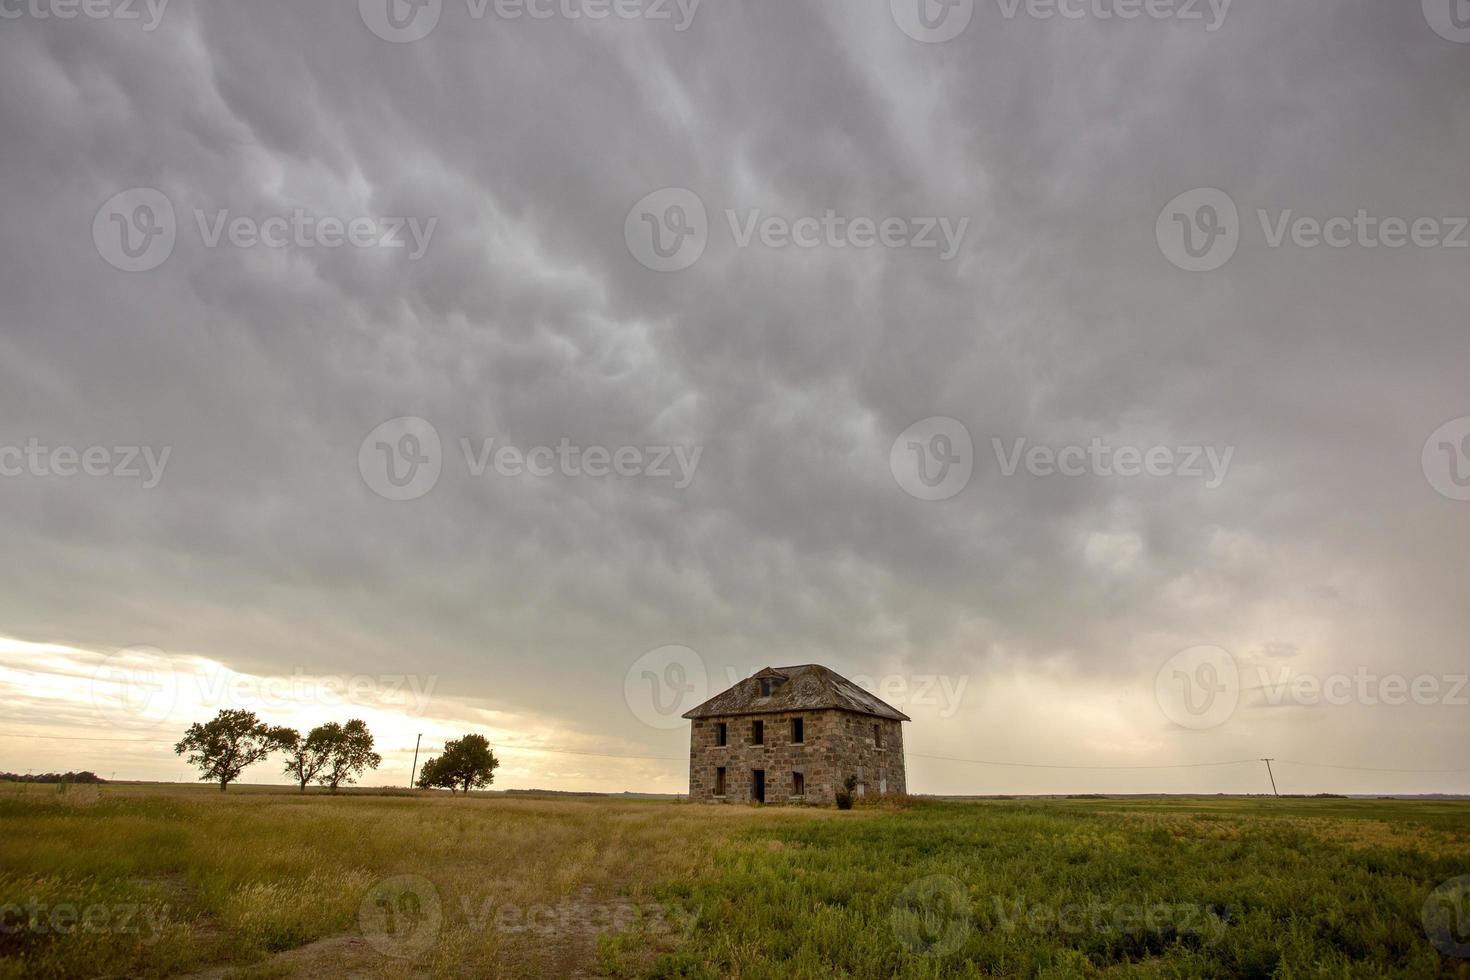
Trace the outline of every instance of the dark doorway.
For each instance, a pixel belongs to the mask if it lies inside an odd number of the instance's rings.
[[[765,803],[765,770],[753,770],[753,798],[755,802],[761,803]]]

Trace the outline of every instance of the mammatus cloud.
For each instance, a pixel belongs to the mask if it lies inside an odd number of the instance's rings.
[[[1447,5],[1326,4],[817,3],[748,10],[728,5],[545,3],[112,4],[75,17],[30,0],[0,20],[0,521],[0,631],[9,636],[5,729],[76,737],[109,732],[93,704],[47,686],[137,646],[253,678],[436,677],[426,715],[447,733],[486,725],[502,740],[604,754],[511,759],[505,784],[679,790],[683,731],[646,725],[627,701],[628,671],[649,651],[694,650],[712,688],[767,664],[823,662],[908,703],[911,784],[917,791],[1261,790],[1255,769],[1063,770],[986,767],[951,759],[1130,767],[1274,757],[1371,769],[1455,769],[1467,722],[1451,691],[1462,668],[1470,442],[1465,379],[1463,197],[1470,40]],[[1293,790],[1466,790],[1465,775],[1282,768]],[[1214,727],[1182,725],[1160,705],[1159,674],[1181,651],[1224,650],[1167,672],[1167,698],[1238,692],[1234,712]],[[4,739],[4,767],[107,765],[105,757]],[[416,725],[381,707],[395,742]]]

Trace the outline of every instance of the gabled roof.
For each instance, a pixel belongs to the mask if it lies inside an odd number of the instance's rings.
[[[821,665],[809,664],[778,668],[765,668],[684,714],[685,719],[698,719],[720,716],[837,709],[893,720],[910,721],[909,717],[835,672]],[[761,696],[761,679],[772,681],[770,695]]]

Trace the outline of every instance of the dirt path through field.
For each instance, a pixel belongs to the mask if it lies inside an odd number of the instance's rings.
[[[264,962],[250,967],[226,966],[178,976],[174,980],[227,980],[257,976],[293,980],[297,978],[314,978],[318,980],[357,980],[361,978],[376,978],[382,975],[383,959],[362,936],[340,936],[320,940],[302,947],[277,954]]]
[[[495,926],[484,920],[445,928],[445,945],[429,958],[411,960],[388,954],[366,936],[356,933],[321,939],[250,965],[231,964],[175,976],[173,980],[343,980],[413,977],[429,973],[470,978],[485,975],[467,961],[462,967],[444,950],[471,945],[483,938],[477,934],[487,928],[495,930],[496,959],[494,977],[537,977],[600,978],[606,976],[598,944],[602,938],[622,935],[631,939],[635,958],[648,961],[678,945],[679,924],[648,919],[649,907],[627,899],[599,900],[586,888],[575,899],[540,908],[532,917]]]

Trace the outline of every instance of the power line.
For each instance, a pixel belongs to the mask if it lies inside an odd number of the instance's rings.
[[[1344,766],[1331,764],[1280,759],[1272,759],[1274,761],[1291,765],[1369,772],[1403,773],[1418,774],[1445,774],[1470,773],[1470,768],[1444,769],[1386,768],[1351,766]]]
[[[906,752],[907,757],[993,766],[1066,770],[1119,771],[1180,769],[1187,768],[1221,767],[1255,762],[1260,760],[1230,760],[1226,761],[1156,765],[1101,766],[1091,765],[1067,765],[971,759],[929,755],[918,753]]]
[[[1163,765],[1107,766],[1047,764],[959,758],[907,752],[906,757],[1006,767],[1101,771],[1161,770],[1191,768],[1218,767],[1253,763],[1263,761],[1259,758],[1222,761]],[[1353,771],[1416,774],[1447,774],[1470,773],[1470,768],[1435,769],[1391,768],[1352,766],[1279,759],[1273,757],[1271,761],[1284,764]]]
[[[913,758],[1000,767],[1087,771],[1141,771],[1223,767],[1260,762],[1259,758],[1190,763],[1139,765],[1075,765],[962,758],[906,752],[906,757]],[[687,757],[676,757],[593,752],[540,745],[524,745],[504,742],[494,744],[495,748],[601,758],[610,758],[649,761],[688,762]],[[1273,758],[1272,762],[1282,764],[1349,771],[1412,774],[1453,774],[1470,773],[1470,768],[1422,769],[1356,766]],[[173,739],[125,738],[0,733],[0,738],[103,742],[129,744],[175,744]],[[408,753],[413,750],[406,748],[388,751]]]
[[[687,757],[646,756],[642,755],[589,752],[544,746],[518,745],[511,743],[494,743],[495,748],[593,757],[659,761],[687,762]],[[174,739],[120,738],[0,733],[0,738],[101,742],[144,745],[151,744],[176,744]],[[407,753],[414,750],[405,748],[385,751]]]
[[[1273,795],[1279,797],[1280,795],[1274,780],[1274,774],[1271,768],[1271,763],[1276,760],[1273,758],[1262,758],[1261,760],[1266,764],[1273,791]]]
[[[0,733],[0,737],[11,738],[74,741],[91,741],[142,744],[175,744],[175,740],[167,739],[112,738],[27,734]]]
[[[414,755],[409,784],[410,789],[414,787],[418,761],[419,749],[422,737],[422,733],[418,733],[416,740],[416,745],[414,751]]]
[[[493,747],[516,750],[537,751],[580,756],[642,760],[682,762],[688,762],[688,757],[645,756],[641,755],[601,753],[552,748],[543,746],[525,746],[506,743],[499,743]]]

